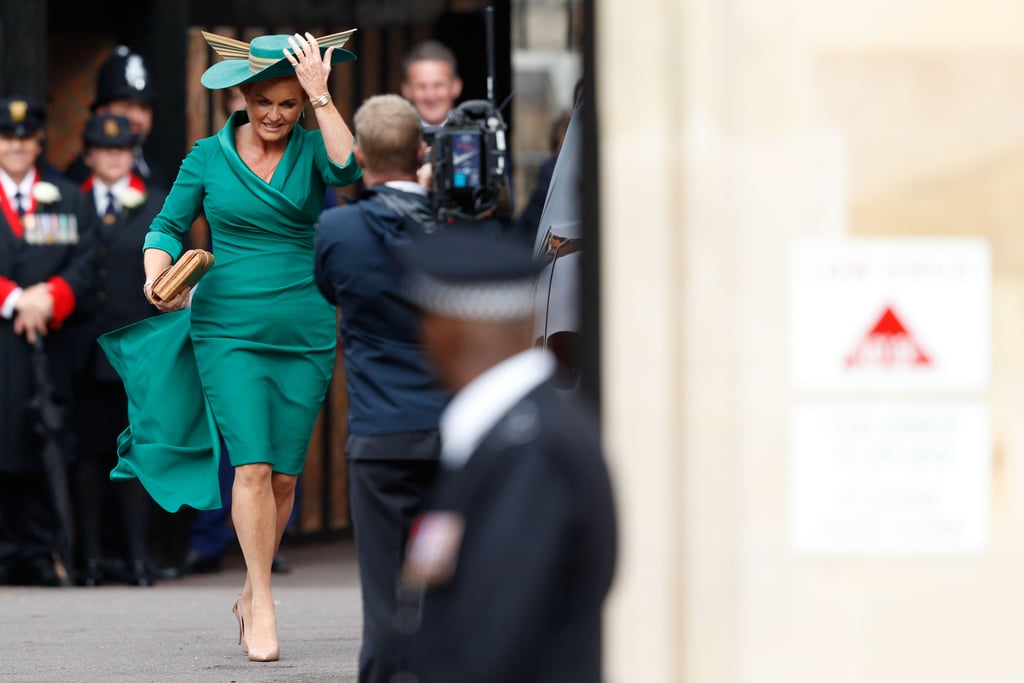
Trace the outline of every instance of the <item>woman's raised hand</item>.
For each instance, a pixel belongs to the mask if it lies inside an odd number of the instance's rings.
[[[291,49],[284,49],[285,56],[293,66],[297,77],[304,90],[311,99],[316,98],[327,92],[327,83],[331,68],[331,57],[335,47],[328,47],[322,57],[316,38],[308,32],[303,36],[297,33],[287,39]]]

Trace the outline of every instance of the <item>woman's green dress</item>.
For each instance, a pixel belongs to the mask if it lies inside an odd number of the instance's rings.
[[[176,260],[191,224],[202,211],[210,226],[216,264],[195,290],[191,309],[157,316],[107,334],[99,341],[125,383],[129,399],[129,424],[118,443],[119,462],[111,475],[114,479],[137,477],[161,506],[173,512],[185,504],[202,510],[220,507],[217,474],[220,437],[225,441],[232,465],[269,462],[275,471],[296,476],[301,472],[310,437],[330,380],[335,354],[335,309],[322,298],[313,281],[314,232],[327,185],[342,186],[356,181],[362,173],[351,156],[344,167],[329,160],[319,131],[292,130],[284,155],[267,184],[246,166],[235,149],[235,128],[248,120],[245,111],[234,113],[217,135],[198,141],[184,161],[163,209],[153,222],[144,247],[164,250]]]

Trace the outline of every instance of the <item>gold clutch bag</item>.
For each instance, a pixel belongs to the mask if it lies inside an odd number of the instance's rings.
[[[175,264],[164,271],[153,281],[151,292],[152,297],[157,300],[171,300],[183,290],[194,286],[207,273],[214,263],[214,254],[201,249],[194,249],[184,252]]]

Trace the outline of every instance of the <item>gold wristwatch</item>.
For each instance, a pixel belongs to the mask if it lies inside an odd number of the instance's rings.
[[[331,100],[331,96],[327,91],[318,97],[309,99],[314,109],[322,107],[328,104]]]

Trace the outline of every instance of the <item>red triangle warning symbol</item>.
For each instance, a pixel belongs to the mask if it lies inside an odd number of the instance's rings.
[[[863,366],[889,367],[908,366],[931,366],[932,359],[925,353],[893,311],[891,307],[887,306],[878,320],[863,339],[846,359],[845,364],[848,368]]]

